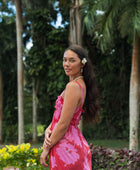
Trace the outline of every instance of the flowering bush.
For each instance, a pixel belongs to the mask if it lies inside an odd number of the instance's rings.
[[[0,150],[0,170],[4,168],[5,167],[12,166],[16,168],[16,167],[22,170],[37,170],[41,170],[45,169],[40,165],[40,156],[42,152],[42,148],[36,149],[38,148],[31,148],[29,143],[25,144],[23,142],[23,144],[15,146],[13,145],[5,145],[7,146],[1,149]]]
[[[91,145],[92,161],[93,169],[96,170],[128,170],[140,169],[140,152],[137,152],[131,151],[125,148],[124,149],[116,150],[116,151],[111,149],[105,148],[101,146],[99,147],[93,147],[92,143]]]

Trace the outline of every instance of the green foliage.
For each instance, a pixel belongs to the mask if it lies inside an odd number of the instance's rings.
[[[49,36],[50,30],[51,32],[53,28],[51,25],[52,18],[51,18],[49,10],[45,9],[44,10],[40,9],[32,11],[27,15],[29,15],[29,19],[31,22],[30,26],[31,28],[30,32],[32,32],[31,36],[33,41],[33,46],[30,50],[28,56],[26,53],[26,60],[25,60],[28,71],[28,74],[33,77],[37,77],[43,74],[46,70],[43,69],[46,69],[46,64],[48,61],[47,57],[44,56],[46,56],[45,49],[49,42],[47,37]]]
[[[129,130],[129,113],[128,109],[129,101],[129,83],[130,79],[129,79],[131,64],[131,58],[128,56],[131,56],[131,46],[125,41],[127,40],[119,40],[116,36],[115,39],[115,48],[108,49],[108,51],[106,51],[106,54],[102,54],[100,50],[96,47],[96,42],[92,41],[90,36],[87,42],[85,40],[85,47],[88,43],[89,51],[89,56],[94,65],[94,69],[97,81],[97,84],[99,88],[100,96],[101,109],[100,113],[101,117],[101,121],[99,123],[95,124],[91,124],[85,125],[84,129],[83,127],[84,136],[89,139],[105,139],[120,138],[118,139],[127,138],[128,140]],[[94,48],[91,47],[94,46]]]
[[[92,160],[92,164],[94,169],[99,170],[103,170],[101,169],[108,170],[121,169],[125,170],[130,169],[139,169],[140,167],[140,152],[136,152],[127,150],[126,148],[119,150],[116,151],[111,149],[105,148],[101,146],[99,147],[93,147],[93,149],[91,144]]]
[[[62,25],[63,23],[65,28],[66,26],[69,22],[69,18],[70,12],[69,12],[72,1],[66,0],[57,0],[59,1],[53,0],[57,2],[58,3],[55,3],[56,7],[55,7],[58,11],[59,9],[60,14],[61,12],[62,18]]]
[[[91,7],[89,7],[90,1],[86,0],[84,3],[83,7],[83,11],[87,10],[89,8],[89,11],[87,11],[84,17],[83,21],[86,28],[88,32],[92,35],[94,35],[94,38],[97,39],[98,44],[101,50],[104,52],[113,44],[114,44],[114,35],[118,29],[122,37],[127,37],[130,43],[132,44],[132,43],[135,38],[136,34],[140,36],[140,3],[135,1],[136,0],[127,0],[129,1],[121,0],[116,0],[118,1],[110,0],[104,0],[106,1],[99,0],[95,2],[97,3],[93,3]],[[101,11],[103,13],[97,13],[97,11]]]
[[[26,124],[24,128],[25,134],[25,142],[28,142],[32,140],[33,128],[32,124],[30,123],[31,124]],[[37,127],[37,138],[42,137],[43,136],[44,138],[44,131],[45,125],[39,124],[38,122]]]
[[[45,169],[40,165],[40,156],[42,152],[43,149],[42,148],[36,149],[38,148],[31,148],[29,143],[25,144],[23,142],[23,144],[15,146],[11,145],[5,145],[7,146],[1,149],[0,150],[0,168],[2,168],[12,166],[16,168],[16,167],[22,170],[30,170],[32,169],[37,170],[41,170]]]
[[[1,36],[0,47],[0,68],[2,72],[3,92],[3,114],[2,118],[3,118],[2,122],[3,128],[5,130],[2,131],[3,139],[4,141],[8,141],[12,135],[13,137],[11,141],[14,141],[17,137],[17,80],[16,53],[16,38],[15,21],[13,18],[13,14],[9,13],[9,16],[3,14],[1,18],[0,25],[0,32]],[[9,11],[5,9],[5,10],[8,14]]]
[[[120,138],[124,137],[128,138],[128,134],[129,128],[128,130],[129,117],[128,113],[129,113],[128,109],[129,101],[129,82],[130,66],[131,60],[125,57],[125,56],[130,51],[126,49],[128,46],[128,44],[121,43],[119,45],[121,44],[123,48],[122,48],[120,52],[117,46],[115,50],[114,48],[114,52],[105,57],[104,60],[100,61],[100,65],[98,65],[98,70],[100,70],[97,75],[99,84],[99,88],[101,92],[101,121],[97,127],[97,128],[101,133],[105,138],[111,138],[115,137]],[[101,129],[100,128],[100,124],[104,124]],[[122,51],[124,47],[124,51],[122,53]]]
[[[93,0],[92,2],[87,0],[83,2],[85,3],[82,9],[86,9],[85,14],[84,20],[86,19],[85,23],[88,28],[86,28],[89,32],[88,36],[85,29],[84,33],[87,36],[84,36],[84,40],[85,46],[87,46],[89,51],[89,55],[95,67],[95,71],[100,93],[101,109],[101,119],[100,123],[94,125],[92,124],[84,127],[84,134],[86,138],[92,139],[101,139],[106,138],[104,139],[115,138],[128,138],[129,125],[128,105],[129,107],[129,81],[131,66],[131,45],[128,44],[126,39],[122,40],[119,32],[117,24],[118,20],[112,20],[117,14],[117,10],[121,9],[117,8],[119,1],[96,1],[96,4]],[[100,14],[96,13],[98,9],[105,13]],[[107,53],[102,54],[102,51],[104,51]]]
[[[32,84],[31,80],[34,79],[36,84],[37,102],[37,110],[39,114],[38,117],[38,121],[42,123],[47,125],[50,121],[51,120],[54,109],[54,103],[57,97],[63,89],[64,87],[65,82],[64,73],[62,65],[62,61],[63,53],[65,49],[67,46],[67,41],[68,33],[66,29],[62,28],[57,28],[59,29],[53,28],[51,24],[52,20],[50,11],[45,9],[39,9],[33,11],[29,13],[29,19],[31,22],[30,26],[31,30],[30,30],[33,42],[33,46],[32,47],[25,55],[25,67],[26,73],[25,71],[26,79],[25,90],[27,98],[27,100],[32,98],[33,97],[28,97],[32,95]],[[29,117],[29,112],[31,109],[31,107],[27,108],[25,107],[27,117]],[[31,99],[29,103],[27,102],[28,106],[32,106],[31,101],[32,103]],[[26,104],[26,99],[25,102]],[[27,122],[30,123],[32,122]]]
[[[83,43],[89,54],[94,66],[101,97],[101,123],[94,125],[85,126],[84,131],[85,136],[90,139],[99,138],[128,138],[128,95],[129,83],[130,67],[131,63],[130,59],[131,51],[131,46],[127,44],[127,39],[120,39],[121,35],[128,36],[128,32],[133,32],[132,28],[134,25],[129,26],[132,22],[133,13],[139,3],[131,3],[133,0],[120,3],[120,1],[91,1],[85,0],[84,3],[83,13],[85,17],[83,17],[86,28],[83,34]],[[43,3],[48,3],[42,1],[39,6],[39,1],[34,3],[31,2],[26,4],[23,1],[24,23],[24,28],[23,32],[24,40],[24,46],[31,38],[34,44],[30,50],[25,49],[24,58],[24,65],[25,83],[24,96],[25,130],[25,137],[26,141],[30,140],[32,136],[32,131],[31,127],[32,121],[32,82],[35,78],[37,95],[37,102],[38,122],[44,125],[43,129],[50,123],[54,110],[55,100],[65,87],[66,82],[68,81],[63,71],[62,62],[63,53],[68,44],[68,26],[65,25],[65,28],[54,28],[51,24],[56,16],[56,11],[52,10],[52,6],[42,6]],[[3,137],[5,142],[17,142],[17,93],[16,60],[16,45],[15,22],[15,17],[13,14],[8,16],[2,16],[0,23],[0,32],[2,41],[0,41],[0,68],[2,68],[4,85],[3,88],[4,93],[3,102]],[[70,21],[69,20],[69,3],[66,1],[59,1],[58,7],[63,17],[63,23]],[[138,12],[133,21],[136,27],[139,27],[139,22],[136,18],[140,18]],[[126,3],[130,3],[122,11],[119,7]],[[0,4],[1,9],[4,11],[8,11],[7,7]],[[101,14],[96,13],[97,6],[98,5],[98,9],[105,12]],[[101,49],[105,49],[106,53],[102,54]],[[124,17],[117,18],[118,14]],[[130,12],[131,14],[130,20],[128,20]],[[87,35],[87,30],[91,33]],[[124,12],[129,9],[128,13]],[[96,47],[100,44],[100,48]],[[119,31],[123,29],[124,31]]]

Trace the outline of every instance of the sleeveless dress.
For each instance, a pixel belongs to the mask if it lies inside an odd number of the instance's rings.
[[[81,113],[84,111],[81,107],[81,106],[76,109],[72,119],[70,123],[69,127],[65,134],[59,142],[51,148],[49,155],[49,169],[52,170],[91,170],[91,152],[89,147],[78,126],[81,117]],[[55,109],[51,125],[51,130],[53,131],[54,128],[59,120],[61,113],[61,112],[63,105],[63,98],[61,94],[57,99],[55,105]],[[78,83],[80,82],[75,81],[80,87],[82,94],[82,104],[83,102],[83,91],[81,85]]]

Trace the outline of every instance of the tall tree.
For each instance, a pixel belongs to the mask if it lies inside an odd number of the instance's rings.
[[[23,28],[22,21],[22,7],[21,0],[15,0],[16,12],[16,24],[17,40],[17,71],[18,77],[17,75],[18,79],[18,143],[20,144],[24,142],[24,120],[23,103],[23,61],[22,56],[23,58],[22,53],[22,26]]]
[[[86,13],[84,19],[84,23],[86,27],[86,28],[90,34],[97,38],[98,43],[100,47],[103,52],[113,44],[113,34],[115,34],[114,30],[118,30],[123,38],[127,37],[131,45],[132,43],[133,50],[132,55],[132,59],[130,84],[129,101],[130,135],[129,148],[137,151],[138,149],[138,131],[139,103],[140,97],[139,99],[140,75],[140,47],[139,49],[140,43],[140,5],[139,1],[134,0],[130,0],[126,1],[124,0],[112,1],[114,0],[108,1],[109,0],[101,1],[102,0],[94,1],[87,0],[85,1],[84,10]]]
[[[130,135],[129,148],[138,151],[138,130],[139,114],[140,108],[139,110],[140,102],[140,90],[139,92],[140,84],[140,36],[136,35],[134,40],[132,56],[131,77],[130,75],[130,92],[129,97],[130,95],[129,101],[130,119]],[[139,19],[140,21],[140,18]]]
[[[70,28],[69,39],[69,43],[71,44],[75,44],[82,45],[82,37],[81,24],[82,26],[81,21],[81,13],[80,11],[83,0],[72,0],[72,3],[70,7]]]
[[[33,101],[33,142],[36,142],[37,140],[37,101],[36,97],[37,99],[37,94],[36,94],[38,90],[36,90],[36,86],[35,79],[34,77],[32,83],[33,83],[32,87],[33,91],[33,97],[32,95]]]

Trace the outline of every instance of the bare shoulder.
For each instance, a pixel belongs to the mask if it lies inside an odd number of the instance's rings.
[[[72,81],[70,82],[66,85],[66,91],[70,91],[73,92],[71,91],[77,92],[75,91],[79,90],[78,84],[76,82]]]
[[[76,97],[76,96],[79,97],[80,95],[80,89],[77,83],[73,81],[69,82],[66,86],[65,95],[64,93],[64,98],[67,96],[71,97],[69,96],[73,97],[71,96]]]
[[[80,103],[81,105],[82,97],[81,89],[78,84],[79,83],[77,83],[73,81],[69,82],[66,86],[66,88],[64,96],[64,103],[66,100],[69,104],[69,102],[73,103],[77,103],[77,107]],[[83,90],[84,99],[85,99],[86,93],[86,88],[84,87],[85,85],[84,83],[80,82],[80,84]]]
[[[62,96],[64,98],[67,96],[65,95],[70,95],[74,96],[75,95],[79,92],[79,88],[77,84],[77,83],[70,81],[72,82],[67,83],[65,90]]]

